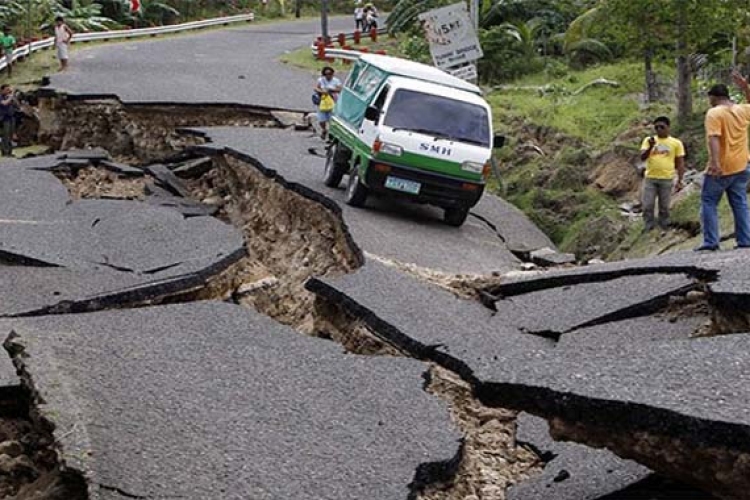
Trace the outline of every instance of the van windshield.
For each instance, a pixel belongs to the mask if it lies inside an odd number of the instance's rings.
[[[489,119],[486,109],[481,106],[440,96],[404,89],[399,89],[395,93],[388,107],[383,125],[396,129],[413,131],[437,137],[488,147],[490,143]]]

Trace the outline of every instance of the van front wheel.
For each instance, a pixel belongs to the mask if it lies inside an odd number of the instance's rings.
[[[346,161],[342,161],[341,146],[337,142],[330,145],[327,151],[325,168],[324,173],[324,184],[329,187],[338,188],[339,185],[346,170]]]
[[[456,207],[446,208],[444,212],[444,222],[449,225],[456,227],[459,227],[463,225],[467,218],[469,213],[469,208],[464,206],[460,206]]]
[[[368,195],[367,187],[360,181],[359,173],[359,169],[356,165],[352,170],[349,175],[346,197],[346,204],[356,207],[360,207],[364,206]]]

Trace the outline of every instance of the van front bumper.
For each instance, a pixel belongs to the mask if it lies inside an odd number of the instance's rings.
[[[441,174],[408,167],[399,166],[376,160],[370,160],[364,179],[365,185],[372,191],[396,197],[402,197],[421,203],[431,204],[444,208],[450,208],[460,206],[472,207],[478,202],[484,192],[484,184],[455,178]],[[386,187],[388,176],[419,183],[420,187],[418,194],[404,192]]]

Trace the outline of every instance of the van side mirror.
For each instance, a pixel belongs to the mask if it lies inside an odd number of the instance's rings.
[[[379,119],[380,115],[380,110],[372,106],[368,106],[365,111],[365,116],[364,114],[365,119],[371,121],[375,122]]]
[[[493,148],[500,148],[505,144],[506,138],[504,135],[495,135],[493,139]]]

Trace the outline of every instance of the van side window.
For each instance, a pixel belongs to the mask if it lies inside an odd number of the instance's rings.
[[[361,72],[356,82],[352,86],[352,90],[361,97],[366,100],[369,100],[380,85],[385,76],[383,72],[374,66],[369,66]]]
[[[358,61],[349,73],[347,78],[345,82],[345,86],[352,87],[356,81],[362,69],[363,65],[362,63]]]
[[[386,98],[387,100],[389,90],[389,86],[385,85],[376,99],[372,106],[381,111],[382,111],[385,104]]]

